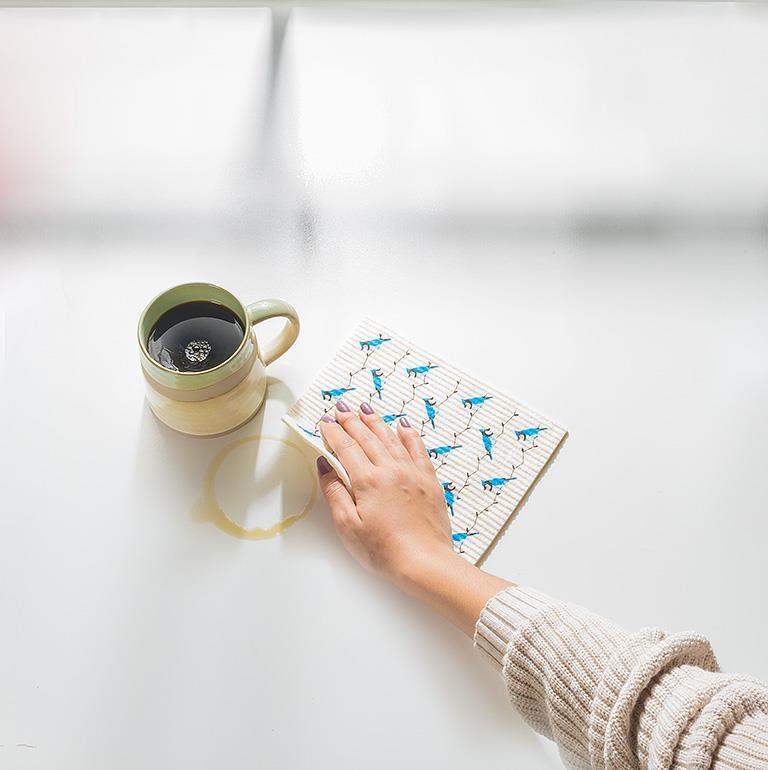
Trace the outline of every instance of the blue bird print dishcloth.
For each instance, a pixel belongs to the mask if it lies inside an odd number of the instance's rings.
[[[398,333],[372,320],[362,322],[282,419],[285,423],[316,452],[325,456],[348,487],[349,479],[341,464],[323,443],[318,424],[325,413],[333,416],[336,402],[342,398],[355,409],[364,401],[370,404],[394,431],[397,420],[404,416],[420,433],[442,489],[451,525],[454,549],[471,563],[480,561],[524,501],[568,434],[566,430],[555,422],[416,345]]]

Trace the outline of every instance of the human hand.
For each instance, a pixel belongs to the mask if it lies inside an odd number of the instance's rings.
[[[470,564],[453,550],[450,525],[442,489],[418,432],[403,418],[394,433],[366,402],[360,407],[360,414],[354,413],[343,400],[336,404],[338,423],[326,414],[320,424],[322,435],[349,474],[352,487],[351,494],[323,456],[317,460],[321,488],[329,504],[335,528],[347,550],[363,565],[388,579],[401,589],[430,606],[472,638],[476,621],[483,607],[491,597],[511,584]]]
[[[346,549],[364,566],[399,584],[404,580],[414,564],[430,559],[453,556],[450,526],[442,489],[419,433],[403,417],[398,421],[396,433],[387,425],[368,403],[363,402],[358,415],[341,399],[336,406],[337,423],[327,414],[320,423],[323,438],[342,463],[351,480],[352,494],[342,483],[325,458],[318,458],[317,463],[321,487],[330,507],[335,528]]]

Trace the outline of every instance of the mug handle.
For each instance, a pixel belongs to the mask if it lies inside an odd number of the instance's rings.
[[[288,350],[297,339],[300,328],[299,318],[294,307],[282,299],[265,299],[248,305],[246,309],[250,322],[254,326],[262,321],[276,317],[285,317],[287,320],[278,336],[261,348],[262,354],[261,358],[265,366],[273,362]]]

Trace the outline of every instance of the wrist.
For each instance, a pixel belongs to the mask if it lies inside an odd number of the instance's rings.
[[[450,544],[440,544],[424,548],[415,549],[402,554],[396,563],[392,566],[388,579],[399,588],[407,593],[422,598],[425,593],[431,593],[436,585],[443,583],[448,576],[455,573],[458,569],[471,566],[454,551]]]
[[[400,567],[388,577],[398,588],[429,606],[452,622],[472,639],[475,625],[483,608],[493,596],[514,584],[485,572],[454,552],[449,545],[421,551],[402,561]]]

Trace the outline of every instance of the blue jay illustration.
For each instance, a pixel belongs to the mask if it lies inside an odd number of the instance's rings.
[[[480,431],[482,438],[483,444],[487,453],[488,457],[493,460],[492,454],[493,442],[492,437],[494,432],[487,428],[481,428]]]
[[[474,536],[481,533],[475,532],[461,532],[457,533],[452,533],[452,540],[455,542],[461,542],[465,540],[469,537]]]
[[[385,342],[391,341],[391,338],[384,338],[380,334],[378,338],[361,341],[359,341],[360,349],[362,350],[366,349],[371,350],[380,346]]]
[[[321,390],[321,395],[324,400],[331,400],[334,398],[340,398],[345,394],[352,391],[356,390],[356,388],[334,388],[336,389]]]
[[[490,490],[496,487],[500,487],[511,481],[516,479],[518,477],[496,477],[494,478],[481,480],[481,485],[483,490]]]
[[[392,414],[384,415],[382,418],[385,423],[390,423],[400,418],[406,417],[408,416],[404,413],[400,414]]]
[[[383,376],[383,372],[379,369],[372,369],[370,370],[372,377],[373,385],[377,393],[380,400],[382,399]]]
[[[425,406],[428,421],[430,422],[433,429],[435,429],[436,403],[433,397],[423,398]]]
[[[453,446],[445,445],[440,447],[429,448],[427,451],[429,457],[433,457],[436,459],[441,455],[447,454],[454,450],[458,449],[463,447],[460,445]]]
[[[453,506],[455,499],[455,487],[454,482],[450,481],[442,483],[442,485],[444,492],[445,501],[452,517],[454,514]]]
[[[462,399],[461,402],[464,408],[468,406],[471,408],[482,405],[488,400],[492,399],[492,396],[476,396]]]
[[[535,428],[527,428],[520,430],[514,430],[518,441],[521,437],[525,442],[529,437],[535,437],[541,432],[548,429],[545,427],[537,427]]]
[[[408,377],[420,375],[425,375],[431,370],[435,368],[439,368],[439,365],[432,365],[428,361],[428,364],[414,367],[406,368],[407,375]]]
[[[319,438],[319,436],[317,433],[313,432],[302,426],[299,426],[302,431],[308,435],[314,438]]]

